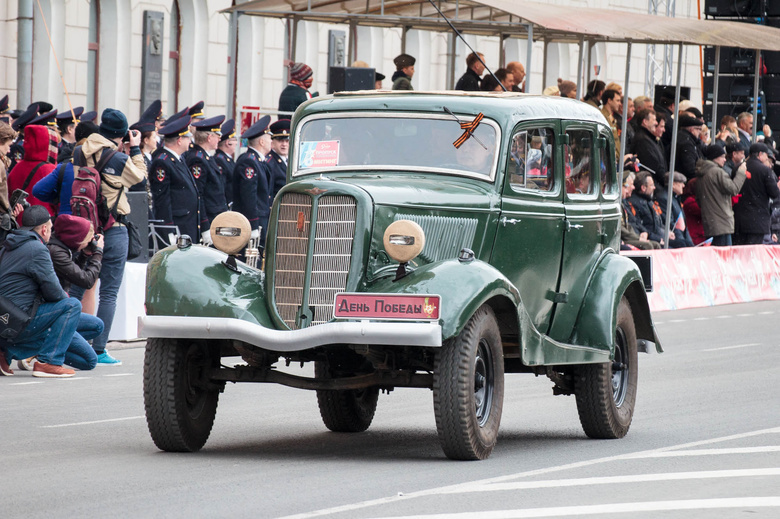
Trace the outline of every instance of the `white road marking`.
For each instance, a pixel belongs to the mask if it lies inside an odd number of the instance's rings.
[[[761,311],[763,312],[758,312],[758,315],[770,315],[776,313],[773,311]]]
[[[111,374],[101,375],[104,377],[116,377],[131,376],[134,374],[132,373],[114,373],[116,374]]]
[[[397,516],[385,519],[450,519],[454,518],[485,519],[511,519],[591,515],[642,512],[739,508],[753,508],[780,507],[780,497],[743,497],[739,498],[727,498],[661,501],[657,502],[642,502],[571,506],[524,509],[421,515]]]
[[[692,320],[697,321],[705,321],[711,319],[708,317],[699,317]]]
[[[131,417],[127,417],[101,420],[80,422],[54,425],[40,426],[40,428],[57,428],[75,426],[87,425],[105,423],[123,421],[141,419],[145,418],[145,416],[133,416]]]
[[[716,316],[716,318],[721,319],[726,319],[731,318],[734,316],[727,314],[722,315]]]
[[[34,381],[27,382],[13,383],[8,385],[18,386],[23,385],[42,384],[43,382],[44,381],[39,381],[38,380]]]
[[[745,313],[741,313],[743,314],[735,314],[736,317],[753,317],[757,314]]]
[[[629,483],[688,480],[749,477],[780,476],[780,468],[769,468],[767,469],[746,469],[724,470],[689,472],[662,473],[586,478],[516,482],[481,485],[475,485],[467,488],[463,488],[458,492],[476,492],[522,490],[546,488],[555,488],[579,486],[610,485]],[[442,492],[447,494],[451,494],[456,492]]]
[[[675,319],[667,321],[670,323],[681,323],[688,322],[688,320],[684,319]]]
[[[760,343],[749,343],[751,344],[746,344],[730,346],[714,348],[706,349],[701,350],[705,352],[719,351],[726,350],[742,348],[748,347],[759,346],[762,344]]]
[[[742,454],[748,454],[770,452],[780,452],[780,446],[762,446],[760,447],[728,448],[724,449],[705,449],[661,452],[649,453],[636,456],[630,456],[629,459],[661,458],[676,457],[703,456]]]
[[[780,434],[780,427],[754,431],[676,445],[632,453],[588,460],[512,474],[464,483],[399,494],[398,495],[359,502],[298,514],[290,515],[278,519],[307,519],[356,510],[419,497],[448,493],[452,490],[467,489],[474,485],[485,485],[493,483],[499,483],[512,480],[591,466],[615,461],[619,461],[646,454],[671,451],[741,439],[768,434]],[[582,508],[577,506],[577,510]]]

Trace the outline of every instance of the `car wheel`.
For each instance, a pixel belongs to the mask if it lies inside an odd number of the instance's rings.
[[[219,366],[219,352],[206,343],[173,339],[152,338],[147,341],[144,366],[144,396],[147,424],[155,445],[162,450],[173,452],[192,452],[200,450],[208,439],[215,418],[220,388],[208,380],[208,370]]]
[[[628,301],[623,296],[618,307],[615,335],[615,354],[613,362],[578,366],[575,378],[575,392],[578,411],[583,430],[588,437],[598,439],[615,439],[624,437],[628,431],[632,420],[636,398],[638,372],[636,331],[632,313]]]
[[[323,422],[328,429],[335,432],[363,432],[367,430],[373,420],[378,402],[379,387],[373,387],[357,390],[316,390],[319,409]],[[315,361],[315,378],[331,378],[325,362]]]
[[[489,306],[483,305],[470,319],[460,334],[443,345],[436,355],[433,384],[434,409],[439,439],[446,457],[459,460],[478,460],[487,458],[496,444],[502,411],[504,388],[504,369],[502,343],[495,315]]]

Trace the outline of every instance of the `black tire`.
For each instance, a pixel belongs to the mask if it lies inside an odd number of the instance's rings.
[[[483,305],[470,319],[460,334],[445,344],[436,354],[433,383],[434,410],[439,439],[443,450],[447,457],[458,460],[479,460],[487,458],[496,444],[502,411],[504,390],[504,372],[503,351],[499,329],[494,313],[489,306]]]
[[[588,437],[596,439],[616,439],[624,437],[627,433],[631,424],[636,400],[638,373],[637,344],[635,326],[631,309],[627,300],[624,296],[619,303],[615,335],[615,355],[614,362],[598,364],[583,365],[578,368],[575,378],[575,392],[578,411],[582,427]]]
[[[185,340],[153,338],[147,341],[144,366],[144,397],[147,422],[152,439],[159,449],[171,452],[194,452],[200,450],[208,439],[215,418],[220,388],[207,380],[206,370],[219,366],[219,354],[215,348],[211,348],[204,342]]]
[[[325,426],[331,431],[353,433],[367,431],[372,421],[377,407],[379,392],[378,386],[357,390],[316,390],[317,399],[321,417]],[[315,378],[331,378],[329,374],[325,362],[315,361]]]

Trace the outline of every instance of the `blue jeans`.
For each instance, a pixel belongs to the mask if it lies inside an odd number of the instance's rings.
[[[36,356],[40,362],[55,365],[62,365],[67,351],[77,328],[81,311],[81,305],[79,301],[73,298],[68,298],[52,303],[46,302],[40,304],[34,317],[14,341],[6,346],[8,360],[14,359],[23,359]]]
[[[82,371],[94,369],[97,363],[97,355],[92,347],[87,341],[93,339],[102,333],[104,329],[103,321],[96,317],[82,312],[79,319],[77,329],[65,355],[65,364]]]
[[[128,236],[126,226],[116,226],[104,231],[104,250],[100,274],[99,301],[97,311],[97,317],[104,323],[104,330],[93,340],[92,347],[98,355],[104,353],[116,309],[117,294],[121,284],[127,259],[128,243]],[[78,287],[71,287],[70,295],[81,300],[85,289]]]

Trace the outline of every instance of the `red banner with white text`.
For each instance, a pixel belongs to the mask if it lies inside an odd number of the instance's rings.
[[[629,253],[625,255],[652,255],[654,291],[647,294],[652,312],[756,301],[780,299],[780,246],[755,245],[732,247],[699,247]]]

